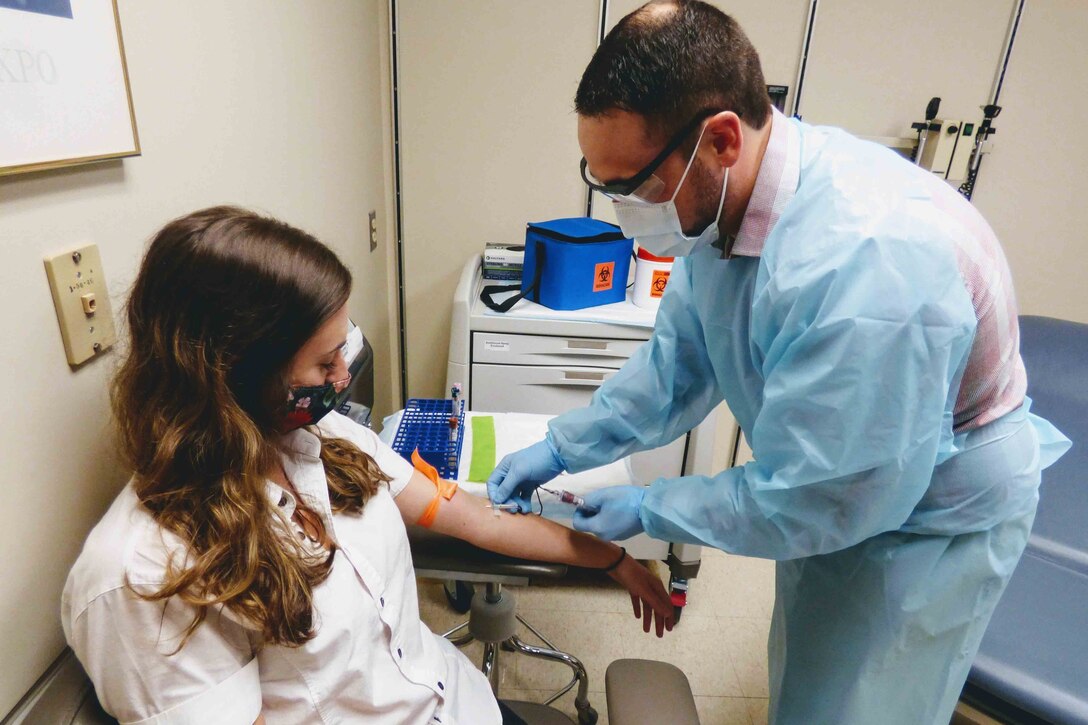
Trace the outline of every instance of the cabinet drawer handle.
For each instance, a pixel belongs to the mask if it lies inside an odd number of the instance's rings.
[[[581,389],[588,388],[595,389],[600,387],[604,381],[596,380],[589,380],[579,381],[573,380],[571,381],[562,381],[550,383],[528,383],[527,385],[538,387],[561,389]]]
[[[589,381],[595,381],[599,382],[605,380],[605,373],[601,372],[571,371],[564,371],[564,380]]]
[[[567,342],[567,349],[580,350],[608,350],[608,344],[606,341],[598,340],[569,340]]]
[[[593,350],[582,350],[578,351],[568,350],[561,350],[554,353],[555,356],[567,358],[583,358],[591,357],[600,359],[625,360],[629,357],[621,352],[614,352],[606,349],[601,351]],[[540,353],[546,355],[549,353]]]

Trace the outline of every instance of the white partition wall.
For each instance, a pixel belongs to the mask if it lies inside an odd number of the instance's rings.
[[[921,120],[930,97],[941,97],[940,117],[981,121],[980,105],[988,103],[995,71],[999,66],[1014,0],[961,0],[957,2],[922,0],[905,4],[895,0],[820,0],[818,7],[799,112],[807,123],[835,125],[862,136],[910,136],[910,123]]]
[[[1082,43],[1088,28],[1088,4],[1080,0],[1026,0],[998,104],[1004,108],[994,124],[998,132],[992,139],[992,152],[985,157],[972,200],[995,229],[1009,257],[1022,312],[1088,321],[1088,298],[1082,281],[1088,276],[1088,255],[1084,255],[1084,230],[1088,224],[1084,168],[1088,160],[1088,139],[1079,129],[1088,101],[1080,90],[1088,65]],[[981,121],[980,106],[990,102],[1010,23],[1019,0],[965,0],[954,3],[924,0],[906,6],[893,0],[820,0],[800,110],[805,122],[838,125],[862,136],[910,136],[909,123],[920,120],[930,97],[942,97],[939,117]]]
[[[439,396],[445,381],[452,298],[463,263],[487,241],[523,242],[526,221],[585,214],[585,191],[578,172],[579,153],[572,102],[577,83],[596,46],[599,12],[597,0],[554,0],[544,3],[474,0],[435,3],[431,0],[398,0],[399,79],[402,217],[409,396]]]
[[[1001,239],[1012,269],[1022,313],[1048,315],[1088,323],[1088,252],[1088,204],[1084,203],[1088,188],[1088,137],[1081,126],[1088,115],[1088,98],[1083,91],[1088,64],[1083,42],[1088,35],[1088,4],[1082,0],[1029,0],[1023,14],[1000,98],[1003,109],[995,122],[994,151],[985,157],[973,198]]]

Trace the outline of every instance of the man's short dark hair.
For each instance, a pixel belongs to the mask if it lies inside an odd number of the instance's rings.
[[[699,0],[660,0],[650,2],[621,19],[601,43],[584,72],[575,97],[575,110],[580,116],[597,117],[619,109],[645,117],[650,133],[662,138],[673,134],[703,109],[718,108],[735,112],[751,127],[762,128],[772,112],[757,52],[735,20],[721,11]]]

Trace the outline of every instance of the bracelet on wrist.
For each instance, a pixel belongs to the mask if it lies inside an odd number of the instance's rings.
[[[620,554],[618,558],[609,566],[602,569],[603,572],[608,573],[612,572],[614,570],[623,562],[627,555],[626,549],[624,547],[620,547]]]

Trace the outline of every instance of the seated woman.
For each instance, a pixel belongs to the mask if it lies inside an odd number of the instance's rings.
[[[378,440],[374,433],[332,410],[351,379],[343,353],[350,325],[346,306],[351,286],[350,273],[329,249],[297,228],[241,209],[217,206],[172,221],[155,236],[146,254],[126,308],[131,343],[111,389],[121,451],[135,474],[91,533],[63,591],[62,618],[67,640],[86,669],[106,710],[123,722],[186,723],[316,722],[497,724],[504,718],[484,676],[459,651],[421,623],[405,523],[418,521],[436,497],[436,485]],[[653,612],[658,636],[671,625],[672,608],[661,582],[617,547],[537,517],[492,514],[483,499],[457,492],[433,511],[433,529],[512,556],[604,569],[628,590],[648,632]]]

